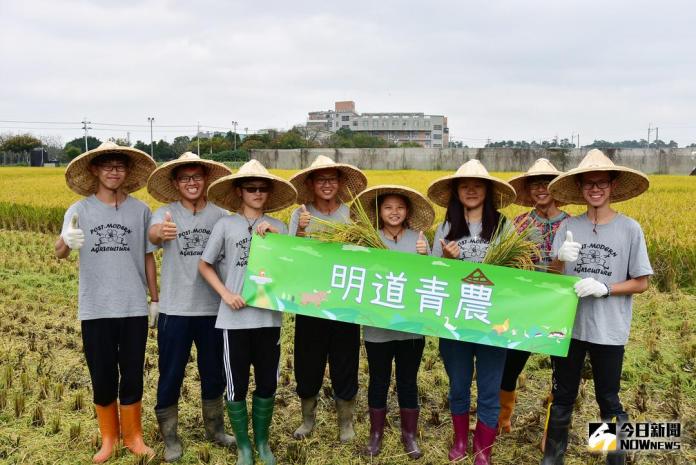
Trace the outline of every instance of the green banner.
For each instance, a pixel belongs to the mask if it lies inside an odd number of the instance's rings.
[[[578,300],[572,286],[579,278],[548,273],[527,271],[463,261],[342,244],[329,243],[269,233],[265,238],[253,235],[242,296],[250,306],[427,335],[566,357]]]

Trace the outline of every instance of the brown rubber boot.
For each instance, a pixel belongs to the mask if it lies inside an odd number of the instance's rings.
[[[115,447],[117,447],[119,439],[119,422],[117,401],[115,401],[107,406],[101,406],[95,404],[95,408],[102,442],[101,448],[93,457],[93,463],[102,463],[108,460],[111,456]]]
[[[353,415],[356,399],[354,398],[347,401],[336,397],[336,406],[339,431],[339,440],[344,443],[352,441],[356,435],[353,427]]]
[[[318,400],[318,396],[314,396],[306,399],[301,399],[301,407],[303,422],[295,431],[292,436],[296,439],[304,439],[310,435],[314,427],[316,419],[316,413]]]
[[[516,399],[516,391],[509,391],[501,390],[499,395],[500,399],[500,405],[501,407],[498,420],[498,434],[511,432],[511,418],[514,410]]]

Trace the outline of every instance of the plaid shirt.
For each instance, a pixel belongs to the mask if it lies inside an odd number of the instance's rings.
[[[544,218],[538,214],[536,210],[531,210],[530,212],[524,213],[518,216],[514,219],[514,223],[517,227],[518,231],[522,231],[528,227],[534,227],[536,231],[531,234],[531,240],[537,242],[540,250],[541,258],[540,264],[546,266],[550,265],[551,261],[551,250],[554,238],[557,231],[563,221],[571,216],[562,210],[560,214],[552,218]]]

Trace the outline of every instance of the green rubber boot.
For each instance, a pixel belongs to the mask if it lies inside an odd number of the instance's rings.
[[[234,402],[227,401],[226,406],[231,425],[236,439],[237,447],[237,465],[254,465],[253,451],[248,433],[248,418],[246,400]]]
[[[269,430],[273,414],[274,402],[274,397],[268,398],[261,398],[254,395],[252,403],[252,426],[254,434],[254,442],[261,461],[266,465],[276,465],[276,460],[270,448],[269,441]]]

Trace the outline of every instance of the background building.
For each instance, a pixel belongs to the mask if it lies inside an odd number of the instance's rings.
[[[307,128],[323,129],[333,132],[346,128],[356,132],[365,132],[370,135],[377,136],[394,143],[414,142],[424,147],[431,148],[440,148],[447,147],[449,142],[449,130],[447,126],[447,117],[440,115],[426,115],[422,113],[356,113],[354,101],[335,102],[335,110],[315,111],[308,114]]]

